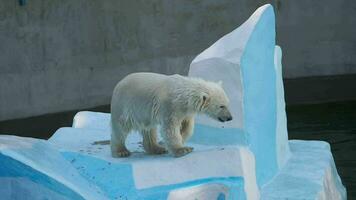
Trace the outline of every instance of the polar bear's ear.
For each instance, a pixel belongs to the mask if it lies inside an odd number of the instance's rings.
[[[216,83],[222,87],[223,82],[221,80]]]
[[[207,93],[203,92],[201,95],[200,99],[199,108],[200,111],[204,110],[209,104],[210,103],[210,99]]]

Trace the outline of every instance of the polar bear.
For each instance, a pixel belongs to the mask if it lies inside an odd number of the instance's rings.
[[[194,122],[194,118],[197,113],[201,113],[206,114],[212,118],[223,122],[232,120],[231,114],[228,108],[229,100],[220,83],[209,82],[201,79],[181,76],[182,75],[167,75],[152,73],[134,73],[127,76],[118,83],[114,90],[111,103],[111,125],[112,129],[111,140],[111,151],[113,157],[126,157],[131,154],[125,145],[125,141],[131,130],[137,130],[143,135],[143,146],[145,151],[150,154],[160,154],[167,153],[167,150],[176,157],[179,157],[192,152],[193,148],[184,146],[184,144],[191,136],[193,132]],[[161,126],[162,134],[161,132],[165,147],[161,146],[157,141],[157,125]]]

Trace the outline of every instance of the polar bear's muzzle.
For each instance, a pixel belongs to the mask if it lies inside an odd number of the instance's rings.
[[[218,120],[221,122],[231,121],[233,119],[231,115],[230,117],[218,117]]]
[[[233,118],[230,113],[229,111],[227,114],[223,116],[219,116],[218,119],[221,123],[222,122],[231,121]]]

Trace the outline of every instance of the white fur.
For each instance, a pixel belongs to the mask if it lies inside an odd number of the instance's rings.
[[[162,129],[162,136],[168,150],[176,156],[181,156],[191,152],[193,148],[183,146],[185,142],[192,134],[194,126],[194,118],[196,113],[204,113],[215,119],[226,120],[232,117],[227,107],[229,101],[225,93],[220,84],[212,82],[205,81],[201,79],[184,77],[179,75],[166,76],[166,75],[151,73],[135,73],[129,75],[117,84],[114,90],[111,105],[111,120],[112,128],[111,145],[112,155],[115,157],[122,157],[129,156],[130,152],[125,148],[125,141],[127,136],[131,130],[137,130],[141,132],[143,136],[143,142],[144,148],[148,153],[157,154],[166,153],[165,149],[157,143],[157,125],[161,125]]]

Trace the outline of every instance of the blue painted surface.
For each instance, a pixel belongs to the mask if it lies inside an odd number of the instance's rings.
[[[67,152],[62,153],[66,159],[75,167],[84,178],[98,186],[103,191],[112,199],[116,197],[120,197],[124,199],[126,197],[135,196],[136,191],[134,183],[133,176],[132,168],[131,164],[125,163],[119,163],[114,164],[94,157],[85,155],[79,153]]]
[[[330,147],[328,143],[319,141],[290,141],[292,156],[283,169],[276,175],[272,181],[262,187],[261,195],[261,199],[292,199],[296,197],[299,199],[316,199],[321,192],[328,190],[335,191],[336,195],[340,195],[340,198],[333,199],[346,199],[346,191],[337,173],[332,155],[330,151]],[[154,200],[167,199],[170,191],[183,189],[185,190],[206,184],[222,184],[229,189],[229,195],[227,196],[220,194],[217,199],[224,199],[233,200],[246,199],[243,177],[213,177],[183,182],[176,184],[157,186],[144,189],[137,189],[135,186],[131,164],[126,162],[117,162],[113,163],[88,155],[84,155],[79,153],[61,152],[65,158],[57,165],[62,166],[69,164],[73,166],[79,173],[83,177],[89,182],[96,185],[111,199],[143,199]],[[36,170],[21,162],[11,157],[0,154],[0,185],[1,199],[24,199],[28,198],[33,199],[85,199],[72,190],[70,186],[63,184],[38,170]],[[325,182],[327,169],[331,169],[328,185],[323,185]],[[83,182],[74,182],[78,179],[73,179],[71,183],[78,186]],[[31,152],[32,151],[24,146],[21,151]],[[38,160],[44,155],[38,154]],[[46,151],[46,147],[41,150]],[[39,147],[35,147],[37,151]],[[11,184],[11,188],[7,187]],[[28,193],[20,193],[24,191]],[[32,154],[28,153],[27,156]]]
[[[212,177],[213,178],[204,179],[200,179],[192,181],[185,182],[183,183],[164,186],[155,187],[138,191],[139,197],[143,198],[144,197],[149,200],[156,200],[154,199],[160,200],[167,199],[170,190],[176,190],[182,188],[186,188],[198,186],[204,184],[208,184],[212,183],[223,184],[229,188],[230,190],[231,199],[235,199],[238,200],[242,199],[246,199],[246,198],[243,187],[243,179],[240,177],[230,177],[226,178]]]
[[[247,145],[246,136],[246,135],[241,129],[233,128],[220,128],[208,126],[200,124],[196,124],[194,129],[194,133],[193,136],[188,141],[196,144],[211,145]]]
[[[281,169],[290,157],[290,150],[288,140],[287,117],[285,108],[286,108],[284,92],[283,78],[282,67],[282,51],[279,46],[275,46],[275,53],[274,57],[276,77],[276,98],[277,96],[276,103],[277,120],[276,129],[276,140],[277,158],[278,168]]]
[[[97,199],[104,200],[108,198],[94,185],[87,182],[84,178],[80,176],[76,169],[68,162],[66,160],[59,151],[51,146],[47,141],[38,139],[12,136],[0,136],[0,153],[1,157],[0,161],[2,169],[1,172],[4,177],[7,177],[0,180],[8,184],[12,182],[15,183],[22,179],[26,182],[32,184],[35,188],[40,189],[45,192],[54,193],[51,187],[59,189],[58,193],[62,196],[61,191],[64,191],[64,194],[69,193],[65,191],[73,191],[85,199]],[[7,193],[11,193],[11,188],[4,192]],[[19,188],[19,191],[23,191],[23,188]],[[25,184],[21,183],[19,184],[23,186]]]
[[[214,177],[206,179],[200,179],[192,181],[189,181],[177,184],[167,185],[154,187],[140,190],[135,187],[131,163],[113,163],[89,156],[78,153],[64,152],[63,155],[79,172],[84,178],[98,186],[108,195],[110,199],[135,199],[156,200],[167,199],[170,191],[182,188],[197,186],[202,184],[217,183],[223,184],[231,189],[231,194],[234,200],[246,199],[244,189],[243,179],[240,177],[230,177],[226,178]]]
[[[217,199],[218,200],[225,200],[225,194],[221,193],[220,193]]]
[[[7,190],[2,190],[3,199],[6,194],[11,192],[11,199],[22,199],[26,196],[26,199],[33,198],[37,199],[39,194],[42,198],[53,199],[54,200],[53,192],[59,194],[55,199],[73,199],[80,200],[84,198],[66,186],[44,174],[10,157],[0,154],[0,183],[2,178],[6,178],[10,177],[15,178],[24,178],[28,179],[37,184],[42,186],[47,190],[37,191],[33,191],[33,193],[25,194],[19,193],[21,190],[20,186],[16,185],[12,185],[11,191]],[[47,193],[51,190],[53,193]]]
[[[274,176],[277,172],[276,145],[276,77],[274,67],[275,30],[275,24],[273,8],[268,6],[255,27],[246,46],[244,53],[241,59],[241,66],[243,81],[244,94],[243,98],[244,102],[244,129],[248,135],[248,139],[250,144],[251,149],[255,155],[256,165],[256,171],[257,181],[260,187]]]
[[[319,194],[326,190],[326,197],[329,199],[346,199],[346,191],[337,172],[330,149],[330,145],[326,142],[320,141],[311,141],[291,140],[289,143],[291,150],[291,157],[286,164],[273,179],[274,180],[267,184],[262,188],[261,195],[261,200],[288,199],[319,199]],[[328,169],[331,170],[331,175],[328,179],[326,174]],[[329,193],[334,190],[333,194]],[[329,182],[326,183],[327,178]],[[335,185],[331,185],[332,182]]]

